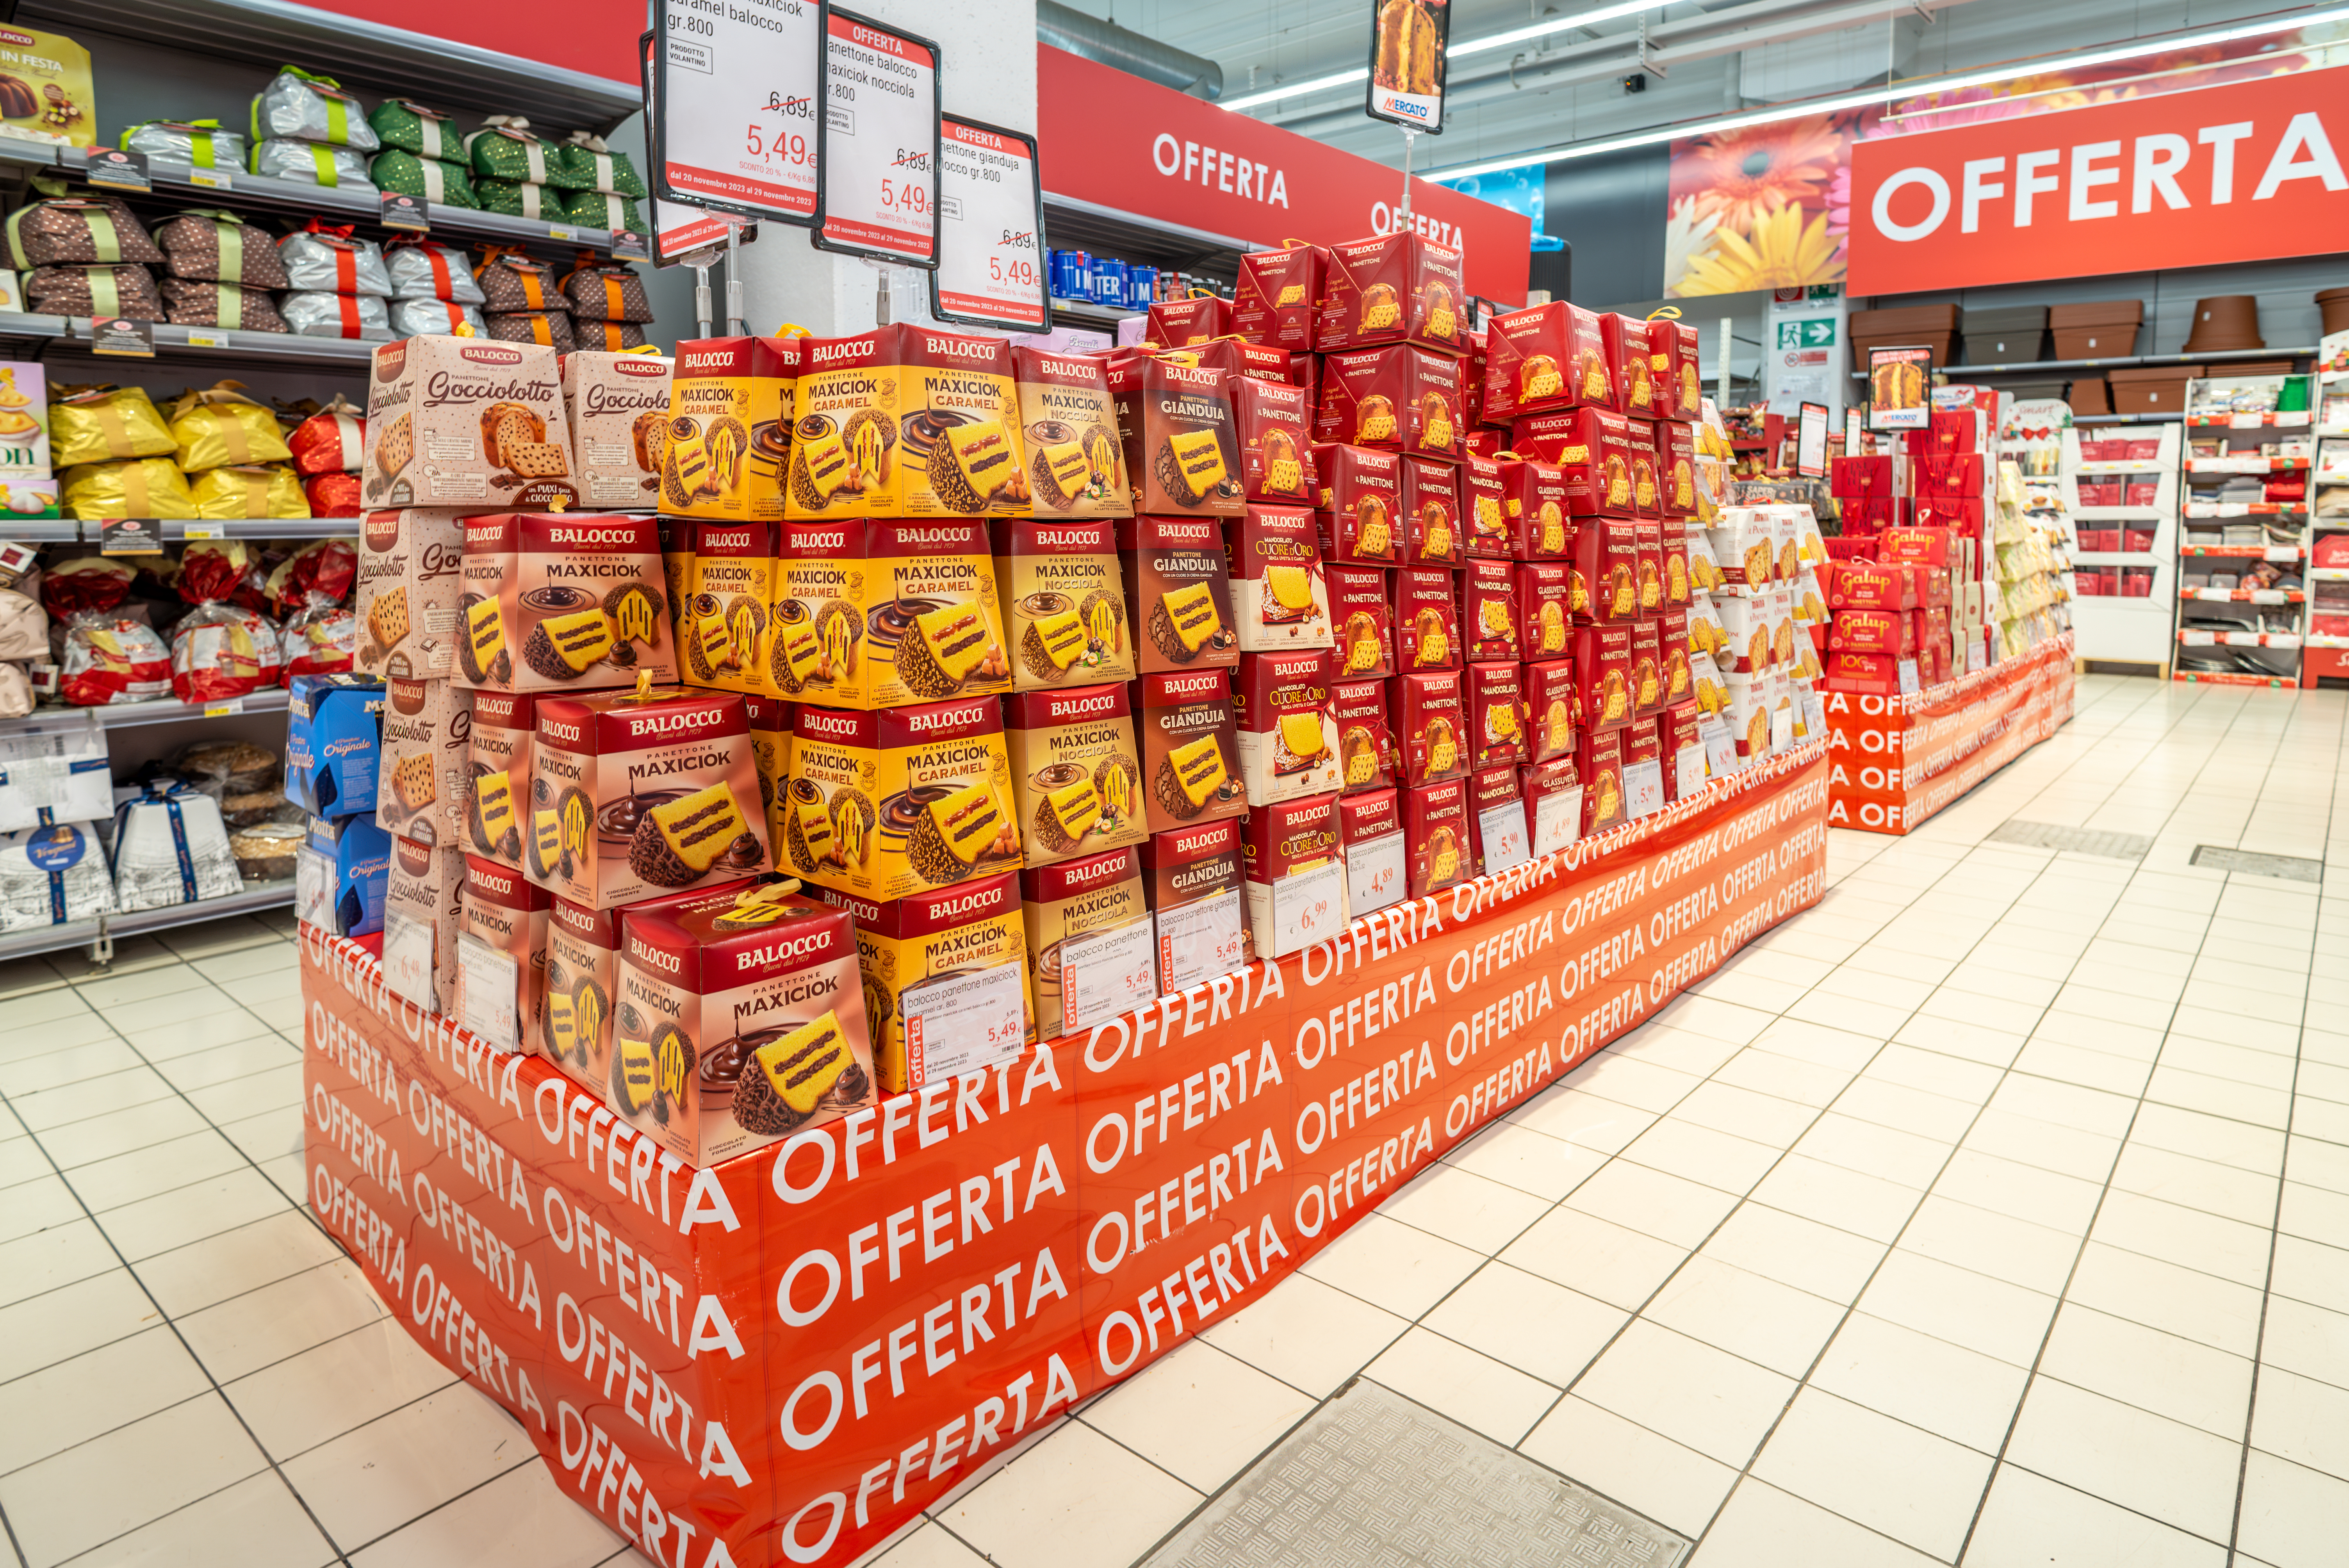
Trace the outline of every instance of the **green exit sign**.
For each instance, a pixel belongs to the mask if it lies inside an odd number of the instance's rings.
[[[1815,347],[1832,347],[1836,342],[1836,321],[1832,316],[1779,323],[1777,328],[1777,346],[1781,350]]]

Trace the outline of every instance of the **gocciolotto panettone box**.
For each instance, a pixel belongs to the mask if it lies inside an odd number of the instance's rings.
[[[527,822],[523,831],[524,871],[534,883],[585,907],[605,908],[763,872],[771,862],[743,699],[734,695],[646,684],[634,691],[543,698],[536,707]]]
[[[981,697],[867,712],[801,705],[795,717],[778,868],[875,903],[884,903],[1020,866],[1022,838],[999,701]]]
[[[1123,682],[1060,691],[1017,694],[1007,702],[1006,738],[1027,865],[1040,865],[1143,841],[1148,835],[1143,818],[1144,786],[1127,686]]]
[[[732,522],[779,519],[783,515],[782,476],[790,454],[792,389],[806,340],[743,335],[681,341],[678,346],[666,418],[649,428],[648,456],[659,476],[659,510],[672,516]]]
[[[868,1103],[874,1094],[874,1067],[852,919],[846,912],[780,891],[786,884],[755,883],[624,911],[607,1105],[621,1119],[696,1166],[717,1163]]]
[[[512,511],[581,505],[564,409],[558,355],[552,347],[474,337],[421,335],[377,346],[372,354],[361,494],[369,508],[494,508]]]
[[[464,548],[462,513],[454,510],[402,509],[367,512],[360,523],[360,546],[353,610],[359,627],[355,663],[359,671],[378,676],[442,677],[450,675],[462,631],[459,614]]]
[[[958,335],[908,324],[891,324],[852,337],[806,339],[792,394],[793,421],[784,514],[792,521],[1009,515],[1026,505],[1030,492],[1009,346],[1000,338]]]
[[[376,817],[378,827],[425,844],[445,846],[461,844],[470,786],[470,739],[474,694],[446,680],[396,677],[386,682],[381,734],[382,762],[378,779]]]
[[[496,513],[467,518],[455,677],[464,686],[509,691],[588,689],[630,684],[642,675],[665,683],[678,679],[657,534],[653,518],[620,513]]]
[[[882,1093],[905,1092],[1008,1060],[1035,1034],[1035,1006],[1030,976],[1019,872],[1006,872],[880,904],[830,888],[818,888],[814,896],[850,913],[854,921],[865,1010]],[[995,1030],[941,1023],[942,1008],[951,1006],[954,1019],[994,1019]]]
[[[657,354],[581,350],[561,356],[560,377],[573,449],[579,465],[583,505],[588,508],[643,509],[657,505],[669,408],[672,360]]]
[[[786,524],[778,541],[781,587],[771,611],[775,630],[768,644],[769,672],[779,694],[793,700],[869,710],[1012,690],[1012,656],[999,616],[995,565],[986,521],[947,518],[926,521],[870,520]]]

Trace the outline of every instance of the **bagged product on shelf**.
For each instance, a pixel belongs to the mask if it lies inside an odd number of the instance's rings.
[[[551,349],[428,334],[382,346],[373,353],[367,436],[366,493],[370,504],[530,508],[554,503],[577,505],[567,430],[564,428],[557,356]]]
[[[430,242],[420,235],[402,234],[387,241],[382,253],[391,294],[402,299],[437,299],[461,304],[480,305],[485,298],[464,253],[453,247]]]
[[[598,262],[578,267],[562,277],[559,287],[573,314],[584,319],[617,322],[646,323],[655,318],[639,273],[624,263]]]
[[[165,319],[173,324],[282,334],[290,330],[267,291],[228,284],[167,277],[160,281]]]
[[[222,129],[216,119],[184,122],[152,120],[125,129],[119,144],[123,150],[157,159],[185,163],[195,169],[229,169],[243,167],[249,141],[244,132]]]
[[[241,877],[248,882],[283,882],[295,879],[300,850],[309,828],[305,820],[290,818],[254,824],[249,827],[230,829],[230,847]]]
[[[548,183],[553,164],[553,151],[520,116],[487,116],[483,129],[463,138],[471,169],[478,175],[512,182],[543,185]]]
[[[125,601],[137,574],[135,569],[123,561],[98,556],[84,556],[57,562],[40,574],[39,593],[42,607],[52,616],[63,617],[81,611],[112,611]]]
[[[170,429],[175,443],[176,459],[183,471],[191,475],[226,464],[288,463],[292,459],[275,416],[267,407],[243,394],[241,381],[223,380],[206,389],[192,389],[183,394],[171,407]]]
[[[651,507],[659,504],[658,449],[670,400],[673,360],[656,355],[587,351],[564,355],[560,370],[564,411],[574,453],[578,460],[584,505],[590,507]]]
[[[117,809],[114,820],[115,906],[121,913],[191,903],[237,893],[243,889],[218,800],[183,786],[156,781],[145,784],[140,796]]]
[[[576,346],[569,314],[560,311],[526,311],[512,313],[484,313],[483,319],[489,338],[504,341],[534,344],[566,355]]]
[[[120,459],[169,455],[177,446],[150,395],[142,388],[102,385],[56,387],[48,410],[52,464],[57,469]]]
[[[295,292],[281,295],[280,309],[291,334],[356,340],[389,338],[386,300],[370,294],[355,295],[311,292]]]
[[[264,615],[233,604],[217,602],[199,604],[181,619],[173,628],[171,660],[172,696],[183,702],[226,701],[278,685],[283,655],[280,630]]]
[[[1024,835],[1019,817],[999,704],[989,696],[860,713],[801,705],[795,715],[784,817],[785,841],[774,850],[777,868],[878,903],[1018,868]]]
[[[637,202],[630,198],[607,193],[584,191],[553,194],[561,197],[560,211],[555,215],[566,222],[583,228],[645,233]]]
[[[1127,687],[1123,682],[1054,692],[1024,692],[1008,699],[1006,726],[1015,809],[1021,826],[1024,862],[1030,867],[1143,841],[1149,836],[1143,823],[1144,789]]]
[[[388,325],[393,338],[403,338],[425,335],[460,335],[460,325],[477,336],[489,336],[489,326],[477,306],[428,298],[396,298],[388,304]]]
[[[348,147],[363,152],[375,150],[382,144],[356,96],[343,89],[336,80],[286,64],[251,103],[251,133],[256,140],[265,137],[288,138]]]
[[[330,188],[370,191],[376,188],[369,178],[366,156],[351,148],[295,139],[273,139],[257,142],[248,156],[248,170],[254,175]]]
[[[283,464],[231,465],[207,469],[194,477],[191,485],[195,517],[211,520],[304,519],[313,516],[305,491],[297,476]]]
[[[168,458],[144,458],[130,460],[78,465],[66,469],[61,477],[60,498],[65,515],[87,521],[129,517],[190,520],[200,515],[185,478]]]
[[[464,165],[425,159],[405,150],[388,150],[376,154],[367,166],[369,181],[380,190],[409,195],[425,201],[464,209],[476,209],[480,204],[468,172]]]
[[[383,99],[366,117],[383,148],[401,150],[424,159],[462,164],[467,159],[466,150],[450,114],[406,98]]]
[[[165,259],[140,222],[118,196],[95,193],[87,196],[50,198],[31,202],[7,215],[8,263],[18,272],[51,265],[110,265],[118,263],[160,263]]]
[[[371,240],[353,238],[352,225],[330,226],[314,216],[305,228],[285,235],[278,242],[279,256],[287,274],[287,286],[298,291],[351,295],[389,296],[393,292],[381,249]]]
[[[564,143],[551,148],[547,183],[569,190],[610,192],[627,198],[644,199],[648,192],[627,153],[612,151],[603,139],[584,131],[574,131]]]
[[[215,210],[189,210],[159,223],[154,234],[171,274],[176,278],[229,283],[251,289],[276,289],[289,286],[285,266],[271,233],[232,212]]]
[[[493,245],[474,270],[474,278],[482,294],[484,313],[547,312],[567,313],[573,308],[554,266],[516,251]]]
[[[280,684],[288,686],[300,676],[347,672],[354,668],[358,626],[357,615],[324,595],[313,594],[309,604],[288,618],[283,624]]]
[[[48,615],[37,600],[24,592],[0,588],[0,661],[20,661],[46,657],[49,652]]]
[[[564,192],[535,183],[515,182],[480,175],[477,171],[471,186],[480,209],[489,212],[550,222],[567,222]]]
[[[363,464],[365,427],[363,412],[338,393],[327,406],[305,418],[285,438],[295,470],[304,475],[359,471]]]
[[[807,340],[793,392],[793,429],[786,490],[786,517],[800,519],[968,517],[1013,514],[1027,502],[1029,487],[1009,343],[999,338],[964,335],[899,324],[850,337]]]
[[[318,519],[357,517],[362,515],[364,509],[359,479],[356,474],[333,473],[309,476],[302,480],[301,488],[309,510],[306,515]]]
[[[152,274],[142,265],[127,263],[98,266],[47,265],[24,274],[24,308],[31,312],[74,316],[117,316],[130,320],[159,321],[164,319],[163,304]]]
[[[670,637],[655,525],[646,515],[537,513],[472,515],[464,521],[463,591],[460,604],[455,676],[463,685],[502,690],[595,689],[636,679],[675,682],[678,666]]]
[[[91,919],[114,910],[113,882],[107,867],[105,852],[91,824],[63,822],[0,834],[0,933],[21,931]]]
[[[1030,958],[1039,1035],[1047,1039],[1108,1022],[1155,991],[1156,971],[1153,926],[1137,850],[1128,847],[1021,872],[1022,923]]]
[[[572,322],[574,347],[579,350],[615,353],[645,348],[649,341],[643,327],[636,324],[575,319]]]

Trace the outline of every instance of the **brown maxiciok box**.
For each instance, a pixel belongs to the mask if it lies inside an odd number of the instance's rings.
[[[1238,757],[1237,723],[1227,672],[1218,669],[1149,674],[1141,678],[1139,729],[1144,785],[1146,826],[1154,833],[1246,814],[1247,803]]]

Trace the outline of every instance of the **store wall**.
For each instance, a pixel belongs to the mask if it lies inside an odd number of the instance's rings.
[[[1572,301],[1587,307],[1610,310],[1661,293],[1669,176],[1669,149],[1661,145],[1608,155],[1572,160],[1547,165],[1545,182],[1545,231],[1566,240],[1574,247]]]
[[[1973,309],[2132,299],[2143,300],[2147,330],[2141,332],[2136,351],[2144,356],[2184,353],[2198,300],[2217,295],[2252,294],[2258,299],[2261,331],[2269,348],[2307,350],[2322,336],[2321,313],[2313,297],[2318,291],[2349,284],[2349,268],[2338,255],[2300,258],[2234,265],[2045,281],[1936,293],[1878,296],[1856,302],[1860,309],[1950,303]]]

